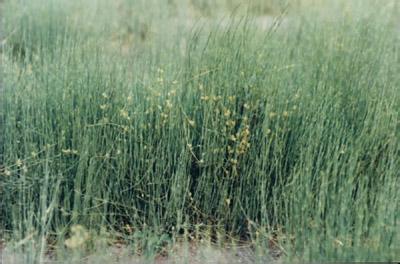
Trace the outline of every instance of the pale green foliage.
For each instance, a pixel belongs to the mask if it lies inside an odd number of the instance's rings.
[[[327,9],[308,8],[298,3],[287,6],[288,15],[279,18],[271,29],[261,27],[251,7],[230,19],[204,17],[196,24],[196,5],[205,6],[220,3],[222,7],[208,7],[210,12],[221,10],[228,17],[224,1],[175,1],[33,0],[29,1],[5,1],[4,29],[7,37],[2,54],[1,136],[0,197],[0,228],[15,241],[22,241],[43,258],[48,236],[61,245],[81,246],[90,240],[88,230],[116,230],[144,254],[162,249],[184,233],[189,235],[199,226],[195,233],[223,233],[241,236],[265,249],[272,238],[287,257],[310,261],[386,261],[399,259],[400,231],[399,214],[400,128],[399,21],[396,0],[358,5],[363,1],[335,1],[329,15],[322,15]],[[26,237],[42,241],[38,245],[25,242]],[[70,226],[80,229],[71,235]],[[287,10],[281,4],[277,10]],[[84,239],[76,236],[84,232]]]

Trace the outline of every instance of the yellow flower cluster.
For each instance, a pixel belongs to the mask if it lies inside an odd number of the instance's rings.
[[[225,122],[226,126],[229,128],[233,128],[236,124],[237,123],[233,120],[229,120]]]
[[[241,140],[237,148],[237,152],[240,156],[241,155],[247,152],[247,151],[250,147],[250,141],[249,143],[250,137],[250,129],[249,125],[245,125],[245,127],[242,132],[241,130],[240,136]]]
[[[230,143],[227,147],[228,157],[229,155],[229,161],[232,171],[233,175],[237,173],[237,167],[239,162],[239,158],[243,155],[249,150],[250,146],[250,134],[251,134],[250,130],[249,121],[247,117],[242,118],[242,129],[234,134],[230,134],[228,137]],[[230,170],[226,170],[225,173],[228,174]]]
[[[204,95],[199,98],[203,101],[212,101],[216,102],[222,99],[222,96],[217,95],[207,96],[209,95]]]
[[[120,116],[127,120],[130,120],[130,117],[128,111],[124,109],[121,109],[120,112]]]
[[[129,126],[122,126],[122,129],[124,133],[130,132],[128,131],[130,130]]]
[[[78,151],[76,150],[66,149],[62,149],[61,151],[62,153],[67,155],[71,154],[76,155],[78,154]]]
[[[6,168],[5,167],[3,174],[6,176],[11,176],[12,172],[11,174],[11,171]]]
[[[167,99],[165,103],[166,108],[171,109],[173,105],[172,106],[171,100]]]
[[[171,91],[167,93],[168,97],[171,97],[176,95],[177,91],[174,89],[172,90]]]
[[[19,167],[21,167],[23,163],[22,163],[21,159],[17,159],[16,161],[16,165]]]
[[[277,113],[275,112],[270,112],[269,114],[269,118],[272,119],[277,116]]]
[[[201,96],[200,99],[204,101],[207,101],[211,98],[208,96]]]
[[[195,121],[193,120],[188,119],[188,122],[191,127],[195,127]]]
[[[289,116],[289,112],[288,111],[284,111],[282,114],[283,117],[286,118]]]

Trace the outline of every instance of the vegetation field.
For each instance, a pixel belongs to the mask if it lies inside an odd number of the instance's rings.
[[[228,251],[247,255],[247,263],[353,261],[400,261],[400,2],[396,0],[86,0],[2,0],[0,4],[1,63],[0,68],[0,255],[5,263],[42,263],[46,261],[64,261],[68,263],[101,263],[88,257],[108,254],[103,263],[115,263],[123,250],[126,263],[201,263],[192,256],[206,247],[203,263],[213,263],[216,252]],[[226,255],[221,258],[230,263],[235,261]]]

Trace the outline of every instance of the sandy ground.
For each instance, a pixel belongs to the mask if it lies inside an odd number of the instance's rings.
[[[138,256],[132,256],[129,249],[127,247],[119,246],[115,246],[108,249],[86,256],[82,256],[76,253],[66,253],[66,255],[62,256],[63,261],[56,261],[49,258],[43,260],[41,263],[66,263],[76,264],[80,263],[85,264],[104,264],[108,263],[125,264],[139,264],[143,263],[166,264],[180,263],[197,264],[209,264],[213,263],[224,264],[248,264],[253,263],[278,264],[283,263],[279,260],[275,259],[271,256],[257,256],[249,247],[242,247],[234,249],[219,249],[215,247],[206,246],[192,247],[183,247],[168,256],[160,256],[154,259],[148,259]],[[30,259],[29,256],[24,256],[20,254],[14,254],[6,250],[0,251],[0,264],[7,264],[32,263],[37,263]]]

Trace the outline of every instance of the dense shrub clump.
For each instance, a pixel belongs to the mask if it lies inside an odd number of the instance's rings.
[[[372,14],[337,15],[334,20],[289,14],[282,29],[260,30],[253,20],[231,20],[229,26],[212,26],[190,32],[183,30],[162,41],[163,33],[154,28],[153,37],[140,38],[141,29],[112,34],[113,26],[78,13],[78,1],[44,1],[37,0],[22,8],[14,3],[5,4],[9,11],[4,25],[9,35],[2,54],[1,138],[0,207],[0,226],[4,233],[9,232],[15,240],[21,240],[33,233],[36,238],[51,237],[56,233],[61,241],[71,226],[80,225],[96,230],[104,228],[128,235],[133,230],[152,230],[157,234],[171,237],[204,229],[234,235],[248,240],[274,237],[287,255],[304,259],[345,260],[393,260],[399,257],[400,234],[399,229],[400,111],[399,41],[391,20]],[[89,1],[87,8],[96,3],[99,14],[108,3]],[[168,17],[160,17],[159,23],[170,21]]]

